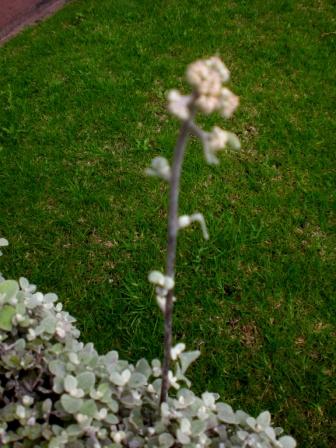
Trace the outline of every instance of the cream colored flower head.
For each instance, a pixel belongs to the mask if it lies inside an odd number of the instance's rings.
[[[208,59],[196,61],[188,66],[186,74],[187,81],[193,86],[197,95],[196,106],[204,113],[209,114],[215,111],[219,111],[225,118],[229,118],[237,107],[239,103],[238,97],[234,95],[231,91],[222,85],[230,79],[230,73],[225,64],[221,61],[219,57],[215,56]]]

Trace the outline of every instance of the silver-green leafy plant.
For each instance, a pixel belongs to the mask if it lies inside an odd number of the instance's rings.
[[[92,343],[84,344],[78,340],[79,332],[74,325],[75,319],[62,309],[62,305],[54,293],[42,294],[23,277],[17,281],[0,279],[0,446],[4,448],[42,447],[57,448],[108,447],[117,448],[160,447],[165,448],[176,447],[197,448],[208,447],[237,448],[241,447],[270,448],[294,448],[297,443],[289,436],[279,436],[283,430],[271,426],[270,412],[264,411],[255,419],[242,411],[235,411],[227,404],[218,402],[219,394],[204,392],[199,398],[191,391],[185,373],[192,360],[190,356],[183,357],[183,345],[177,346],[172,350],[172,358],[180,357],[180,366],[172,383],[178,389],[174,397],[170,396],[159,407],[162,370],[160,360],[147,361],[142,358],[134,365],[120,359],[116,350],[99,356]],[[180,388],[182,381],[187,385]]]
[[[100,356],[92,343],[84,344],[79,341],[79,330],[74,326],[75,319],[64,310],[55,293],[43,294],[23,276],[18,281],[6,280],[0,273],[0,447],[5,448],[64,448],[103,448],[144,448],[199,448],[208,447],[231,448],[295,448],[296,442],[291,436],[281,435],[282,429],[271,426],[271,417],[268,411],[262,412],[256,419],[241,410],[235,411],[227,404],[218,401],[220,395],[206,391],[199,398],[190,389],[190,383],[185,375],[189,366],[199,355],[199,351],[185,352],[185,344],[179,343],[172,348],[170,341],[168,356],[163,364],[157,359],[150,361],[141,359],[134,365],[120,359],[116,350]],[[219,97],[201,90],[192,76],[200,72],[201,80],[206,67],[221,73],[221,81],[228,76],[225,68],[216,57],[190,66],[187,77],[196,89],[190,97],[183,97],[176,92],[170,93],[169,109],[183,121],[172,168],[164,158],[155,158],[148,173],[158,175],[177,187],[171,188],[171,197],[176,201],[170,208],[169,232],[172,239],[168,242],[169,266],[165,275],[156,271],[150,273],[150,281],[156,284],[158,303],[163,312],[167,313],[168,301],[173,302],[174,264],[177,231],[195,221],[200,222],[205,238],[208,234],[203,217],[198,213],[177,218],[178,181],[187,133],[194,132],[204,140],[206,156],[209,162],[216,162],[215,154],[220,144],[208,143],[224,136],[220,130],[207,134],[196,127],[192,119],[197,109],[207,112],[221,108],[223,115],[228,115],[237,101],[231,96],[231,102],[225,103],[228,93],[221,88]],[[238,146],[236,138],[229,134],[227,143]],[[0,238],[0,247],[9,245],[6,239]],[[174,373],[168,368],[171,360],[175,363]],[[172,386],[177,391],[169,396],[168,386]],[[162,393],[164,380],[168,391]]]

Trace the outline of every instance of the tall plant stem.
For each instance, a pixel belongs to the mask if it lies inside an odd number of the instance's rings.
[[[192,117],[182,124],[177,142],[174,151],[171,173],[169,199],[168,224],[168,236],[166,266],[166,275],[174,279],[175,273],[175,266],[178,228],[178,209],[181,173],[185,150]],[[166,306],[164,316],[164,354],[162,372],[162,385],[161,390],[160,403],[165,402],[167,399],[169,384],[168,375],[171,359],[172,337],[172,323],[173,305],[174,289],[169,289],[166,299]],[[193,117],[194,112],[190,113]]]

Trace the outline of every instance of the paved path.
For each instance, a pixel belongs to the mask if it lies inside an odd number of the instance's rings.
[[[48,16],[65,4],[68,0],[0,0],[0,44],[12,37],[19,32],[25,27],[34,23]]]

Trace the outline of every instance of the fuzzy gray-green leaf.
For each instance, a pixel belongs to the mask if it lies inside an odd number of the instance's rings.
[[[71,414],[77,413],[81,407],[83,403],[83,400],[79,398],[71,397],[71,396],[67,394],[63,394],[61,398],[61,403],[65,411]]]
[[[88,393],[94,387],[95,381],[95,376],[94,372],[87,371],[80,373],[77,377],[78,387]]]
[[[12,328],[12,319],[16,313],[16,309],[12,306],[7,304],[5,304],[0,311],[0,329],[6,331],[10,331]]]
[[[86,415],[90,417],[94,417],[96,415],[97,411],[97,406],[94,400],[90,399],[86,400],[85,399],[79,409],[79,412],[84,415]]]
[[[146,385],[147,381],[146,377],[142,374],[137,372],[133,372],[135,373],[132,373],[131,377],[128,383],[129,386],[135,388],[141,387],[145,385]]]
[[[16,296],[16,295],[19,290],[19,286],[17,282],[13,280],[6,280],[0,283],[0,297],[3,296],[3,303],[9,302],[12,298]]]
[[[196,351],[184,352],[180,354],[181,369],[183,374],[184,374],[192,362],[194,362],[200,355],[200,351]]]

